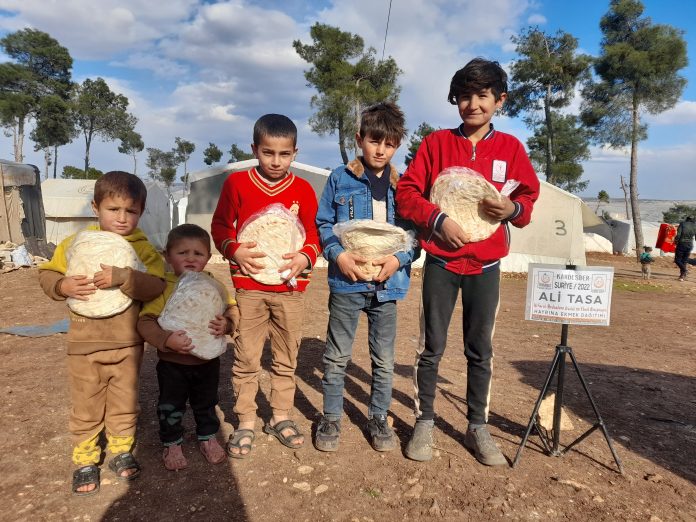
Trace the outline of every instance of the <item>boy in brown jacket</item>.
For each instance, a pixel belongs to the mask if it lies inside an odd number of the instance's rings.
[[[97,465],[101,459],[100,434],[105,429],[108,450],[113,456],[108,467],[118,476],[131,481],[139,475],[140,467],[132,455],[138,412],[138,380],[143,351],[143,341],[135,328],[142,302],[154,299],[165,290],[163,260],[137,225],[145,206],[147,192],[144,183],[136,175],[112,170],[96,181],[92,206],[99,223],[87,229],[111,232],[123,237],[134,249],[146,272],[121,267],[105,265],[90,278],[85,275],[66,276],[68,251],[76,236],[70,236],[59,244],[51,260],[39,267],[39,279],[44,292],[54,300],[64,300],[69,297],[86,302],[97,289],[117,288],[134,301],[121,313],[105,318],[89,318],[69,311],[70,321],[68,336],[68,369],[72,407],[69,424],[74,444],[72,460],[78,466],[73,475],[72,490],[74,495],[88,495],[98,492],[100,483],[100,470]]]

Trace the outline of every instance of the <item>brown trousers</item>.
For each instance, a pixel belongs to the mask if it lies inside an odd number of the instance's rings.
[[[143,345],[100,351],[85,355],[68,355],[68,366],[72,408],[69,420],[69,427],[75,446],[99,433],[105,428],[108,435],[119,437],[132,437],[135,433],[137,420],[140,409],[138,399],[139,373],[143,355]]]
[[[262,353],[266,339],[270,337],[272,358],[271,373],[271,390],[270,403],[274,416],[288,415],[294,404],[295,385],[295,371],[297,364],[297,356],[301,340],[304,303],[304,293],[295,291],[283,293],[238,289],[236,295],[240,316],[234,352],[235,358],[232,370],[232,382],[235,401],[234,412],[238,415],[240,422],[255,421],[257,408],[256,397],[258,392]]]

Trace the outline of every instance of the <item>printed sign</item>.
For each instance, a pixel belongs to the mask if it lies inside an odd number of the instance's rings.
[[[526,320],[533,320],[558,323],[609,326],[611,298],[613,279],[613,267],[578,267],[570,270],[562,265],[532,264],[528,268],[527,299],[525,316]]]

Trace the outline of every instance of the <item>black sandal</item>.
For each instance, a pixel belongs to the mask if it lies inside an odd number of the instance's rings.
[[[226,446],[226,452],[231,458],[242,459],[248,457],[252,449],[252,446],[255,439],[255,431],[248,429],[237,429],[230,436]],[[250,439],[250,442],[243,444],[240,441],[246,438]],[[239,450],[237,453],[230,451],[234,448]],[[246,452],[242,451],[246,449]]]
[[[100,469],[94,465],[88,465],[76,469],[73,474],[72,485],[72,493],[76,496],[87,496],[95,494],[100,490]],[[87,491],[80,491],[77,489],[87,485],[95,485],[94,489]]]
[[[304,441],[300,444],[293,443],[298,439],[303,438],[303,434],[299,430],[296,424],[291,420],[283,420],[273,426],[269,423],[264,426],[263,431],[268,434],[274,436],[285,446],[289,448],[295,449],[302,448]],[[287,429],[291,429],[293,433],[292,434],[285,436],[282,432]]]
[[[138,477],[141,471],[141,467],[130,452],[127,452],[116,455],[109,463],[109,469],[115,473],[120,478],[130,481]],[[127,470],[131,470],[132,469],[136,471],[127,476],[120,475],[121,473]]]

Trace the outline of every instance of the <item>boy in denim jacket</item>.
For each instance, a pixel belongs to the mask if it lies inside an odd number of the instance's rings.
[[[352,354],[353,343],[360,314],[364,311],[368,318],[368,333],[369,351],[372,362],[372,382],[366,430],[372,446],[377,451],[394,450],[397,441],[387,421],[388,410],[391,402],[396,328],[396,301],[405,298],[409,286],[410,267],[415,255],[414,249],[373,260],[372,264],[382,268],[374,280],[366,280],[358,265],[365,262],[363,258],[345,251],[333,231],[334,224],[354,219],[370,219],[406,227],[396,216],[394,196],[399,174],[390,161],[405,135],[404,114],[394,103],[386,102],[371,106],[362,113],[360,131],[355,137],[363,156],[335,169],[329,177],[319,204],[316,221],[325,258],[329,261],[328,280],[330,289],[329,306],[330,315],[324,356],[323,397],[323,415],[316,430],[315,447],[322,451],[337,451],[339,443],[345,373]]]

